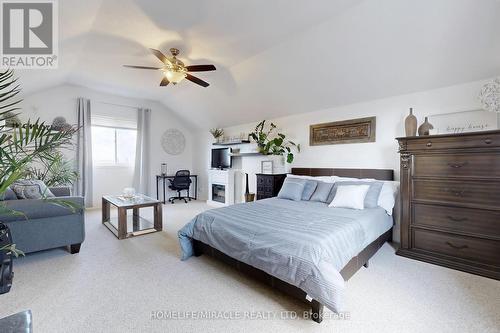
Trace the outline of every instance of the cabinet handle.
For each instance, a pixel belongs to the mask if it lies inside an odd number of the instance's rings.
[[[458,197],[463,197],[465,193],[465,190],[448,189],[445,189],[445,191],[450,193]]]
[[[486,143],[484,144],[491,144],[493,142],[492,139],[488,138],[487,139],[486,138],[484,142]]]
[[[457,169],[462,167],[468,164],[468,162],[463,162],[461,163],[448,163],[448,165],[452,168],[453,168]]]
[[[447,218],[453,221],[458,222],[464,222],[468,220],[468,218],[464,217],[463,218],[459,218],[451,216],[447,216]]]
[[[467,245],[463,245],[459,246],[455,245],[452,243],[448,241],[447,240],[446,244],[451,247],[457,250],[460,250],[468,248],[468,246]]]
[[[426,145],[427,147],[431,147],[432,146],[432,142],[429,141]]]

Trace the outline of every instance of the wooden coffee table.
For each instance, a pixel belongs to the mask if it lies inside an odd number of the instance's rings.
[[[102,197],[102,223],[119,239],[123,239],[145,234],[162,231],[162,203],[158,200],[149,197],[144,195],[137,195],[132,198],[126,198],[121,195],[107,195]],[[139,208],[153,207],[154,211],[154,216],[153,223],[139,215]],[[110,204],[118,208],[118,218],[110,218]],[[126,214],[129,209],[133,209],[133,213],[130,217]]]

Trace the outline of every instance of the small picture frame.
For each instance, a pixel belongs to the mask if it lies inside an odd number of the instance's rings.
[[[267,160],[265,161],[261,161],[261,173],[264,174],[272,174],[273,172],[273,163],[271,160]]]

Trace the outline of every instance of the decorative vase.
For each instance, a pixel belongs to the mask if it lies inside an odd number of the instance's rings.
[[[249,174],[245,173],[246,177],[246,185],[245,198],[245,202],[253,202],[255,198],[255,194],[249,192],[249,186],[248,175]]]
[[[3,294],[9,292],[12,285],[13,275],[14,275],[12,270],[13,264],[13,255],[11,251],[7,250],[0,250],[0,294]],[[0,248],[12,244],[12,239],[9,228],[4,224],[0,222]]]
[[[419,136],[428,136],[429,134],[430,129],[434,129],[433,125],[428,122],[428,117],[425,117],[425,119],[424,123],[419,126],[418,131]]]
[[[405,119],[405,129],[406,135],[407,137],[412,136],[416,136],[417,130],[417,119],[413,114],[413,108],[410,108],[410,113]]]

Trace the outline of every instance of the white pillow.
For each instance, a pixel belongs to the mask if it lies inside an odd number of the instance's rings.
[[[380,193],[378,200],[378,206],[379,206],[385,209],[388,215],[392,215],[392,212],[395,205],[395,201],[399,190],[399,182],[395,181],[383,181],[383,186]]]
[[[399,181],[381,181],[384,184],[381,190],[378,200],[377,205],[386,210],[387,214],[391,216],[394,208],[396,199],[399,189]],[[333,176],[336,181],[380,181],[376,179],[368,178],[363,179],[355,178],[343,177]]]
[[[337,192],[333,200],[328,207],[343,208],[364,209],[364,201],[368,191],[371,185],[345,185],[337,187]]]
[[[319,181],[327,183],[334,183],[335,181],[335,176],[305,176],[301,175],[287,174],[287,177],[294,178],[304,179],[311,180]]]

